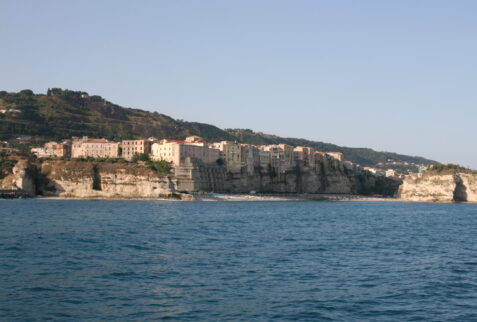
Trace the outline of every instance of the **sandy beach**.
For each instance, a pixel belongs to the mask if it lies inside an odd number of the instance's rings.
[[[400,201],[394,198],[374,197],[357,195],[341,194],[230,194],[208,193],[203,194],[194,194],[195,200],[204,201]]]
[[[237,194],[215,193],[193,193],[191,194],[181,194],[176,197],[164,198],[136,198],[114,197],[105,198],[103,197],[86,197],[82,198],[78,197],[52,196],[45,197],[41,196],[35,197],[41,199],[64,200],[151,200],[174,201],[403,201],[395,198],[389,198],[374,196],[374,197],[358,195],[342,194]]]

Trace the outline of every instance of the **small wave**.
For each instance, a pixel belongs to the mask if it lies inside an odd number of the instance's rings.
[[[137,250],[150,250],[151,248],[152,247],[141,246],[139,245],[130,244],[122,246],[128,248],[129,248]]]
[[[29,288],[26,290],[33,292],[56,292],[59,290],[55,289],[46,287],[31,287],[33,288]]]

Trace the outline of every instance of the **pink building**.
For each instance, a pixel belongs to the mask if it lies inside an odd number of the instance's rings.
[[[122,153],[122,157],[127,160],[131,160],[132,159],[134,155],[143,154],[149,154],[150,152],[151,142],[148,140],[123,140],[121,143]]]
[[[91,139],[86,136],[80,139],[78,138],[73,138],[72,147],[72,158],[92,157],[95,158],[117,158],[120,156],[119,151],[119,147],[120,143],[116,142],[111,142],[105,139]]]
[[[44,144],[44,147],[40,148],[32,148],[30,151],[40,158],[60,158],[68,156],[70,152],[71,145],[68,139],[60,143],[53,141],[48,142]]]
[[[196,159],[204,163],[215,163],[220,157],[220,151],[216,149],[211,149],[207,147],[197,145],[184,141],[164,139],[151,145],[151,159],[155,161],[164,160],[170,162],[175,166],[179,166],[184,162],[186,158]]]

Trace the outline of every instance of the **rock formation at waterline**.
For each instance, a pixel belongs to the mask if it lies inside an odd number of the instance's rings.
[[[2,173],[2,179],[0,179],[0,190],[17,191],[19,196],[34,196],[36,193],[35,179],[36,175],[36,168],[30,164],[27,160],[19,160],[17,161],[11,161],[15,163],[7,174]]]
[[[403,200],[410,201],[435,202],[477,202],[477,173],[473,171],[465,169],[450,169],[442,171],[428,171],[421,174],[407,175],[398,191],[398,197]]]
[[[31,196],[37,195],[70,198],[100,198],[105,199],[128,198],[133,199],[188,198],[187,192],[215,192],[246,193],[253,191],[260,193],[305,193],[346,194],[378,194],[392,196],[398,188],[398,181],[382,177],[377,177],[368,172],[348,169],[340,161],[330,158],[323,161],[318,168],[314,169],[303,166],[281,173],[260,172],[250,173],[243,171],[236,173],[227,172],[223,166],[208,167],[197,165],[179,167],[169,175],[160,175],[144,163],[46,160],[31,163],[25,160],[18,160],[12,172],[0,181],[0,189],[26,191]]]
[[[116,163],[104,162],[57,161],[46,161],[41,164],[40,170],[40,174],[42,181],[39,187],[39,194],[46,196],[53,196],[79,198],[124,198],[139,199],[143,198],[154,199],[168,197],[172,197],[175,192],[174,186],[170,178],[166,176],[159,176],[156,172],[141,164]]]

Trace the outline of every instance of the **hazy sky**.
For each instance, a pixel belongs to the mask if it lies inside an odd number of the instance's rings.
[[[470,0],[320,1],[316,0],[190,1],[175,0],[165,1],[44,1],[0,0],[0,90],[15,91],[26,89],[44,93],[49,86],[85,91],[102,96],[120,105],[160,112],[184,120],[207,122],[223,128],[247,128],[288,137],[299,137],[355,147],[370,147],[378,150],[425,156],[443,162],[452,162],[477,168],[476,132],[477,110],[477,1]]]

